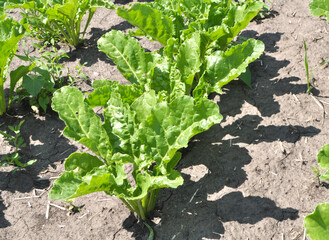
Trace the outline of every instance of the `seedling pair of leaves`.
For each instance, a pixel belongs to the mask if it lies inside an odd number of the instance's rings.
[[[179,149],[187,146],[190,138],[199,133],[208,130],[212,125],[220,122],[223,118],[219,113],[217,104],[205,98],[196,103],[192,97],[183,95],[177,97],[171,102],[163,101],[163,97],[152,90],[145,92],[137,85],[121,85],[115,82],[103,81],[95,81],[93,86],[96,90],[85,99],[84,95],[77,89],[72,87],[63,87],[55,92],[52,102],[52,107],[66,124],[63,134],[68,137],[87,146],[93,153],[72,153],[65,162],[65,172],[55,182],[49,196],[53,199],[65,200],[74,198],[94,192],[101,191],[120,198],[132,212],[136,212],[139,217],[145,220],[149,212],[154,209],[156,199],[160,189],[167,187],[175,188],[184,183],[181,174],[174,169],[181,157]],[[104,121],[92,110],[96,105],[104,108],[103,115]],[[133,166],[130,178],[124,170],[127,165]],[[105,90],[106,94],[98,94]],[[109,87],[113,91],[106,91]]]
[[[110,1],[104,0],[43,0],[31,1],[23,0],[15,1],[9,0],[3,5],[7,9],[21,8],[25,10],[22,14],[26,22],[32,26],[32,34],[41,40],[45,41],[58,40],[58,39],[70,46],[74,46],[75,47],[79,45],[83,39],[89,24],[95,12],[98,7],[113,8],[114,4]],[[81,24],[83,17],[88,13],[88,17],[84,28],[81,35]]]
[[[314,212],[310,214],[305,217],[304,223],[306,230],[307,235],[313,240],[323,240],[329,238],[329,203],[322,203],[317,205]],[[328,145],[323,146],[321,150],[317,155],[319,167],[319,170],[312,167],[313,171],[317,172],[320,180],[325,181],[329,181],[329,143]],[[325,171],[324,174],[320,172]]]
[[[114,62],[122,74],[132,83],[143,85],[146,90],[153,89],[158,93],[164,91],[169,100],[173,94],[182,91],[187,95],[191,95],[196,99],[205,99],[212,92],[222,93],[222,87],[245,72],[248,65],[262,54],[264,50],[264,45],[261,41],[250,39],[240,44],[230,44],[240,31],[245,28],[248,24],[257,14],[264,4],[258,1],[248,1],[233,6],[229,0],[219,2],[211,1],[169,1],[159,0],[151,3],[135,4],[129,9],[118,8],[117,14],[139,29],[129,35],[144,35],[161,43],[164,47],[154,53],[146,53],[141,47],[137,40],[118,31],[111,31],[103,36],[98,42],[99,49],[107,54]]]

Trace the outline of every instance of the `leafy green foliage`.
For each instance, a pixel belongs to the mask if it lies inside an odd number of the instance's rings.
[[[324,16],[329,22],[329,0],[314,0],[309,4],[310,10],[312,15],[317,17]]]
[[[15,173],[18,169],[23,168],[24,168],[33,164],[37,160],[31,160],[24,164],[20,161],[19,149],[26,146],[20,132],[21,127],[24,122],[25,121],[21,121],[17,126],[8,126],[8,127],[14,134],[15,135],[11,135],[0,130],[0,134],[3,135],[5,141],[9,142],[10,144],[14,146],[15,150],[16,151],[8,156],[7,157],[6,155],[4,160],[0,160],[0,166],[2,166],[13,165],[17,167],[11,172]]]
[[[264,4],[259,1],[247,1],[233,4],[228,0],[219,2],[203,1],[179,1],[179,5],[173,1],[158,0],[154,2],[142,4],[135,4],[129,9],[119,7],[116,13],[140,29],[129,35],[144,35],[160,42],[164,47],[158,51],[151,53],[145,53],[136,40],[116,31],[105,34],[98,42],[99,49],[104,52],[116,63],[119,70],[129,81],[143,85],[145,89],[153,89],[158,93],[164,91],[169,100],[181,94],[193,95],[195,99],[205,98],[212,92],[221,93],[221,88],[245,72],[248,64],[258,58],[264,51],[263,42],[251,39],[241,43],[231,44],[233,40],[248,24],[257,14]],[[250,86],[250,80],[246,74],[244,78]]]
[[[46,51],[39,45],[35,43],[35,47],[40,47],[41,57],[34,57],[30,56],[30,50],[24,51],[24,55],[15,55],[20,59],[29,63],[27,66],[20,66],[15,70],[10,73],[11,81],[11,89],[14,89],[19,80],[23,79],[21,83],[16,90],[17,95],[14,98],[11,91],[10,96],[10,101],[13,100],[21,101],[24,99],[29,99],[31,107],[36,111],[40,106],[46,113],[47,106],[51,99],[54,91],[64,85],[65,80],[62,74],[64,66],[58,62],[68,55],[62,50],[58,51],[54,46],[50,50]]]
[[[6,9],[20,8],[26,10],[22,13],[24,20],[32,26],[32,33],[37,36],[40,40],[49,41],[60,40],[71,46],[75,47],[79,45],[84,37],[87,28],[95,12],[98,7],[114,8],[114,4],[110,1],[104,0],[64,0],[60,1],[56,0],[39,0],[35,1],[21,0],[18,1],[8,0],[5,5]],[[84,28],[80,37],[82,18],[88,13],[88,17]]]
[[[6,76],[8,72],[9,66],[12,60],[17,49],[17,46],[19,42],[25,35],[26,30],[27,26],[18,22],[11,18],[5,19],[5,14],[2,14],[0,20],[0,77],[0,116],[6,111],[6,104],[3,87],[6,80]]]
[[[144,220],[149,212],[153,210],[159,190],[166,187],[176,188],[184,182],[181,176],[174,168],[182,156],[178,150],[187,146],[189,139],[193,136],[208,129],[214,124],[219,123],[222,118],[218,111],[218,106],[213,102],[205,99],[197,103],[189,96],[178,97],[171,102],[161,101],[161,97],[153,91],[142,93],[136,84],[123,86],[106,81],[99,81],[94,84],[95,90],[85,101],[83,94],[77,89],[70,87],[64,87],[54,93],[52,108],[58,112],[60,117],[67,125],[63,134],[68,137],[87,146],[95,155],[87,153],[73,153],[65,162],[65,172],[60,178],[56,180],[50,194],[50,198],[63,200],[75,198],[93,192],[104,191],[108,194],[116,196],[122,200],[130,210],[135,212]],[[95,114],[91,106],[96,106],[100,104],[104,106],[103,123],[99,116]],[[129,163],[133,169],[130,177],[126,174],[125,167]],[[106,95],[101,92],[106,92],[107,99],[102,98]]]
[[[322,203],[317,205],[314,212],[313,213],[306,216],[304,222],[304,227],[305,225],[307,235],[313,240],[323,240],[328,239],[329,235],[329,203]]]

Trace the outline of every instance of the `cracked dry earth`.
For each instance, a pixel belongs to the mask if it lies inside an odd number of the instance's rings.
[[[326,184],[318,185],[310,166],[317,166],[316,154],[324,144],[329,144],[328,112],[329,108],[329,67],[325,66],[318,68],[313,74],[315,89],[312,96],[306,94],[306,76],[304,66],[303,37],[308,47],[309,62],[311,69],[329,57],[329,24],[326,20],[311,16],[308,6],[310,1],[284,0],[273,0],[271,16],[262,20],[253,22],[240,35],[262,40],[267,47],[263,56],[251,65],[253,79],[252,90],[237,80],[227,86],[222,95],[213,96],[213,100],[217,101],[224,119],[222,123],[195,137],[187,149],[183,150],[183,157],[178,166],[184,177],[184,185],[176,189],[164,189],[160,193],[152,221],[156,239],[242,239],[246,240],[289,239],[304,240],[303,218],[312,211],[318,203],[328,201],[329,191]],[[29,110],[29,105],[16,104],[8,113],[0,117],[0,130],[7,130],[7,125],[16,125],[23,119],[22,134],[27,146],[20,151],[25,161],[37,158],[37,163],[12,175],[10,167],[0,167],[0,239],[43,239],[148,239],[149,232],[119,200],[101,193],[92,194],[76,199],[74,205],[82,207],[80,212],[69,215],[64,202],[50,201],[47,196],[54,178],[60,175],[63,170],[63,160],[73,152],[86,150],[82,147],[62,136],[63,123],[54,112],[38,115]],[[99,8],[88,30],[84,46],[77,49],[62,48],[68,51],[70,58],[65,60],[64,65],[73,69],[79,61],[86,64],[84,71],[89,81],[78,80],[77,86],[84,91],[91,91],[91,81],[104,78],[127,83],[106,55],[98,51],[96,41],[102,35],[112,29],[128,30],[131,26],[109,10]],[[0,138],[0,158],[14,150]],[[140,39],[144,47],[151,51],[160,47],[157,43]],[[19,64],[16,58],[13,63],[13,68]],[[50,214],[46,220],[47,205]]]

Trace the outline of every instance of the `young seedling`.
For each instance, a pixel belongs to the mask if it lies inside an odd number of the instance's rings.
[[[12,172],[12,173],[16,172],[19,168],[24,168],[33,164],[37,160],[31,160],[26,163],[25,164],[21,163],[20,158],[19,151],[21,147],[25,147],[24,139],[21,136],[20,130],[23,123],[24,123],[24,119],[16,126],[8,126],[8,127],[14,134],[15,135],[11,135],[0,130],[0,134],[4,136],[4,140],[8,142],[13,146],[14,146],[15,152],[9,155],[10,156],[5,156],[4,160],[0,160],[0,166],[5,166],[12,165],[17,166]]]
[[[315,67],[310,71],[309,70],[308,58],[307,53],[307,47],[304,39],[303,38],[303,42],[305,53],[304,62],[305,60],[305,67],[307,79],[307,89],[306,93],[311,93],[311,91],[313,88],[311,81],[312,81],[312,74],[314,70],[323,65],[327,63],[329,63],[329,60],[323,62],[319,65]]]

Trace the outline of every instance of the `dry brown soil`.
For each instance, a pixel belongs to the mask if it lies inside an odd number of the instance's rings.
[[[226,240],[237,239],[263,240],[274,239],[304,239],[303,218],[312,212],[317,204],[329,200],[328,184],[317,184],[310,166],[317,166],[316,154],[323,145],[329,143],[329,123],[327,113],[329,109],[329,67],[325,66],[316,69],[313,75],[315,88],[312,95],[306,94],[306,78],[304,62],[303,37],[308,47],[309,61],[311,69],[329,57],[329,24],[326,20],[311,16],[308,6],[309,0],[272,0],[272,15],[264,20],[252,22],[242,35],[262,40],[266,46],[265,54],[251,65],[253,79],[252,90],[237,80],[228,85],[222,95],[214,97],[224,118],[222,123],[197,136],[184,151],[183,158],[177,167],[184,175],[185,184],[177,189],[164,189],[160,194],[151,224],[155,230],[156,239],[222,239]],[[37,163],[24,170],[11,174],[12,167],[0,167],[0,240],[21,239],[45,240],[50,239],[148,239],[149,232],[119,200],[101,193],[88,195],[77,199],[74,204],[81,207],[81,211],[70,216],[66,210],[50,205],[48,220],[46,214],[49,203],[65,207],[66,203],[50,201],[47,196],[53,180],[48,178],[59,176],[63,170],[63,160],[74,151],[85,151],[82,147],[62,136],[63,123],[54,112],[39,115],[32,112],[26,104],[15,104],[13,108],[0,118],[0,130],[7,130],[7,125],[15,125],[24,120],[22,134],[27,146],[20,151],[24,161],[37,158]],[[71,57],[63,63],[72,69],[80,62],[88,62],[84,69],[89,81],[78,80],[77,87],[90,92],[92,80],[105,78],[127,83],[110,60],[97,50],[97,39],[112,29],[127,30],[132,27],[109,10],[99,8],[88,30],[84,46],[77,49],[64,48]],[[0,158],[14,150],[0,138]],[[160,47],[157,43],[141,39],[144,47],[151,51]],[[15,59],[13,68],[20,63]],[[117,4],[128,4],[122,0]]]

